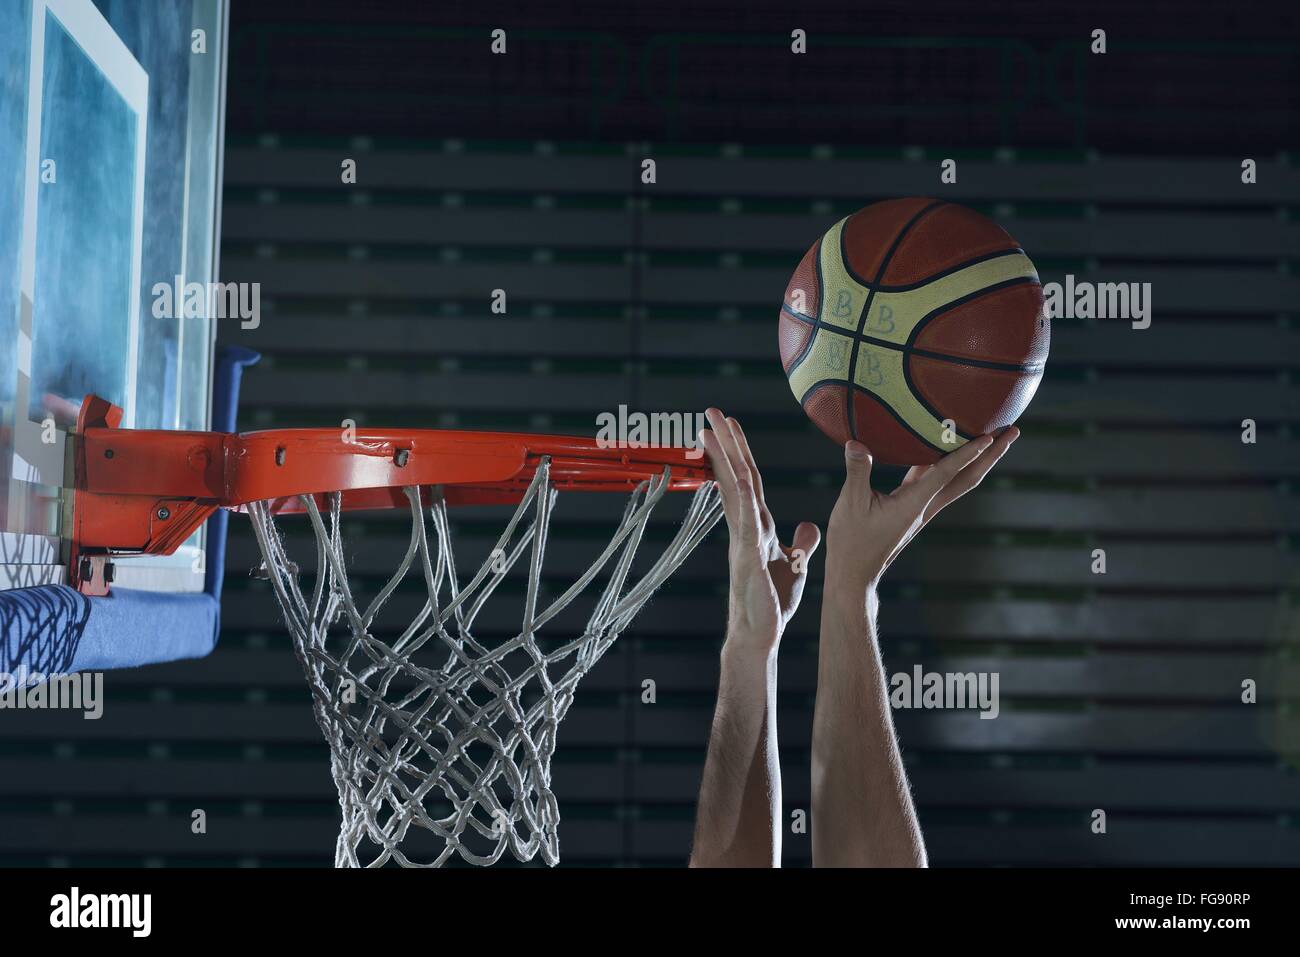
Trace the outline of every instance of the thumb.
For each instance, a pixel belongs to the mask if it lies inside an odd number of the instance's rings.
[[[870,493],[870,479],[873,461],[870,452],[863,443],[850,439],[844,446],[845,454],[846,474],[845,489],[854,495],[864,496]]]
[[[802,522],[797,527],[791,540],[790,555],[800,554],[803,560],[801,573],[807,574],[807,562],[819,547],[821,540],[821,532],[816,524],[809,522]]]

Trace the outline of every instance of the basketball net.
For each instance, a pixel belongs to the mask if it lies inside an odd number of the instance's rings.
[[[265,567],[310,686],[315,717],[329,745],[342,816],[335,857],[336,867],[440,866],[455,855],[478,866],[496,863],[507,850],[522,863],[539,854],[548,865],[559,863],[558,805],[551,788],[551,762],[559,723],[570,708],[578,681],[595,665],[654,592],[672,574],[721,517],[717,486],[708,481],[694,493],[682,523],[662,554],[637,578],[631,569],[652,512],[670,485],[670,468],[635,487],[611,540],[592,565],[564,592],[546,605],[541,600],[541,577],[549,524],[556,496],[545,457],[487,560],[462,587],[455,567],[446,502],[441,488],[405,487],[411,515],[410,541],[396,570],[364,609],[356,602],[345,563],[340,494],[325,495],[325,516],[311,494],[299,497],[316,539],[315,580],[304,590],[275,523],[273,501],[250,502],[248,508]],[[491,648],[474,638],[474,620],[504,577],[520,561],[526,561],[527,583],[521,628],[516,636]],[[386,643],[372,632],[375,617],[409,575],[423,581],[424,602],[400,634]],[[605,573],[582,633],[568,640],[538,639],[538,632]]]

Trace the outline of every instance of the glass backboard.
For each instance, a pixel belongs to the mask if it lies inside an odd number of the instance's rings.
[[[170,304],[177,288],[216,281],[226,10],[220,0],[7,0],[0,4],[0,385],[0,589],[62,582],[67,551],[68,433],[84,396],[91,391],[123,407],[125,428],[207,429],[210,421],[214,321],[208,316],[182,316]],[[174,555],[119,561],[117,584],[160,591],[202,591],[204,582],[204,539],[200,531]]]

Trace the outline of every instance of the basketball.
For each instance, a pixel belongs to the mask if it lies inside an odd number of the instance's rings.
[[[779,354],[794,395],[813,422],[838,445],[854,438],[866,444],[877,461],[901,465],[931,464],[972,438],[1013,424],[1029,404],[1041,380],[1049,348],[1050,328],[1037,271],[1015,239],[987,217],[959,205],[925,198],[902,198],[871,204],[833,225],[805,254],[787,286],[779,321]]]

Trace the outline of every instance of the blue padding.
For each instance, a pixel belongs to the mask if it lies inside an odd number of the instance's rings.
[[[219,602],[207,593],[160,593],[115,587],[108,597],[90,598],[65,585],[46,585],[0,592],[0,672],[7,674],[47,674],[128,667],[206,655],[215,647]]]
[[[211,422],[211,431],[236,432],[236,415],[240,385],[244,368],[257,362],[261,357],[255,351],[236,346],[228,346],[219,350],[215,362]],[[229,514],[226,510],[220,509],[207,521],[206,546],[205,590],[219,605],[224,574],[224,560]],[[219,629],[219,618],[214,629],[213,643],[216,639],[215,629]]]
[[[48,674],[129,667],[208,655],[216,645],[220,622],[220,603],[228,513],[221,509],[207,521],[205,591],[201,593],[164,593],[114,587],[108,597],[88,598],[68,586],[50,585],[0,591],[0,672],[7,674]],[[213,382],[212,431],[235,432],[235,412],[243,367],[257,362],[259,354],[238,346],[221,349],[215,361]]]

